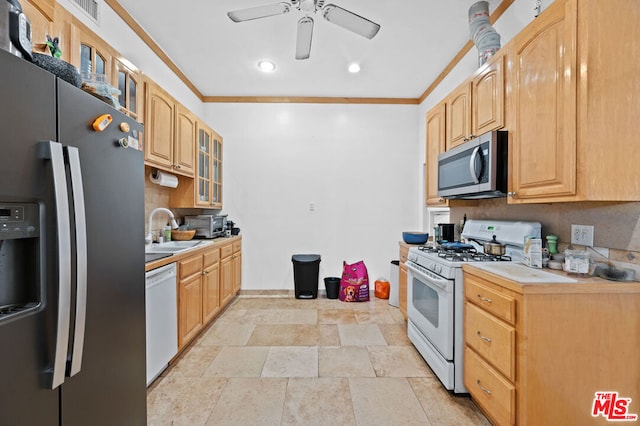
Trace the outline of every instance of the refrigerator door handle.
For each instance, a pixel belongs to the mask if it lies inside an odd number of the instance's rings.
[[[43,158],[51,161],[54,187],[58,250],[57,256],[58,262],[58,307],[53,366],[47,372],[50,376],[49,388],[54,389],[63,384],[65,377],[65,371],[70,325],[71,281],[71,236],[67,185],[63,149],[61,144],[53,141],[47,141],[42,144]]]
[[[81,369],[85,333],[87,289],[87,239],[85,207],[82,176],[78,149],[74,147],[65,147],[69,164],[75,223],[76,248],[75,252],[76,258],[76,292],[75,323],[70,358],[67,365],[67,375],[71,377],[78,373]]]

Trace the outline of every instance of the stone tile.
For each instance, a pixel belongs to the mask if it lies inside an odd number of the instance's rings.
[[[295,299],[287,297],[264,297],[248,298],[240,297],[235,300],[232,306],[233,309],[251,310],[277,309],[293,309],[297,306]]]
[[[339,347],[319,347],[319,377],[375,377],[376,375],[370,360],[369,353],[365,347],[361,346],[343,346]]]
[[[230,346],[228,347],[222,347],[220,351],[216,357],[206,370],[203,375],[207,377],[260,377],[263,368],[269,351],[269,347],[259,347],[255,346],[251,347],[236,347]]]
[[[433,377],[433,374],[426,363],[413,346],[367,346],[373,366],[378,377]]]
[[[390,314],[388,310],[378,309],[369,309],[371,310],[360,312],[355,312],[355,318],[357,323],[362,324],[392,324],[396,323],[394,317]]]
[[[256,325],[247,345],[268,346],[326,346],[339,345],[339,337],[337,325],[306,325],[284,324],[273,324],[269,325]]]
[[[357,324],[356,315],[353,310],[332,308],[333,309],[318,309],[318,324]]]
[[[221,347],[215,346],[202,346],[192,345],[187,351],[167,372],[169,376],[180,377],[201,377],[220,351]]]
[[[212,409],[221,395],[228,380],[217,378],[198,378],[164,377],[161,382],[150,391],[147,397],[147,425],[189,425],[204,424],[208,419]]]
[[[365,425],[369,426],[380,425],[388,426],[393,425],[431,425],[421,405],[406,378],[350,378],[349,383],[356,420],[359,425]]]
[[[248,311],[244,317],[243,320],[251,324],[317,324],[318,315],[316,309],[284,309],[280,310],[276,309],[257,309]]]
[[[213,409],[206,425],[236,425],[240,426],[251,425],[280,425],[282,417],[288,378],[234,378],[229,380]]]
[[[282,425],[334,425],[347,426],[356,425],[355,417],[351,400],[348,380],[344,378],[291,378],[288,383],[282,420]]]
[[[246,344],[254,329],[255,325],[250,323],[241,324],[230,321],[216,321],[208,330],[204,332],[201,338],[197,342],[198,345],[220,346],[231,346],[244,345]]]
[[[408,380],[413,390],[421,404],[427,416],[433,425],[452,426],[471,426],[484,425],[489,426],[490,422],[486,418],[472,401],[468,395],[462,396],[449,393],[436,378],[429,379],[412,378]]]
[[[340,337],[341,345],[346,346],[355,346],[378,345],[386,345],[384,338],[377,325],[373,324],[339,324],[338,329]]]
[[[388,346],[411,346],[412,344],[408,338],[407,333],[407,324],[395,324],[379,324],[378,326],[384,337],[386,341]]]
[[[389,308],[389,312],[390,314],[394,319],[397,324],[401,324],[405,326],[406,329],[407,323],[407,322],[399,308],[390,306]]]
[[[263,377],[318,377],[318,347],[314,346],[304,347],[287,347],[275,346],[270,348],[261,375]]]

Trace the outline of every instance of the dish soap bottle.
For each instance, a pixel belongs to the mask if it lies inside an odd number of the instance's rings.
[[[552,255],[557,253],[557,246],[558,236],[551,234],[550,234],[546,236],[547,243],[547,247],[550,255]]]
[[[167,223],[166,227],[164,229],[164,238],[165,242],[171,241],[171,228],[170,223]]]

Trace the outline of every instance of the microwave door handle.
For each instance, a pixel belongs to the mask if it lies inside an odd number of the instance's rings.
[[[475,164],[480,150],[480,146],[477,146],[473,151],[470,158],[469,167],[470,174],[474,182],[474,184],[479,184],[480,182],[479,176],[476,172]]]
[[[71,241],[70,216],[68,202],[68,195],[63,150],[61,143],[50,141],[41,143],[42,157],[51,162],[55,200],[55,208],[57,231],[58,287],[58,307],[53,366],[49,371],[51,380],[48,384],[50,389],[55,389],[64,382],[66,358],[69,337],[71,292]]]

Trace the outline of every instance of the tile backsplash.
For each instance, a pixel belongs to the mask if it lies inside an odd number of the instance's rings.
[[[451,207],[450,218],[452,223],[459,224],[466,213],[468,219],[489,219],[535,221],[542,223],[543,238],[549,234],[559,235],[559,249],[564,250],[570,243],[571,224],[594,225],[594,249],[589,249],[592,258],[619,266],[636,269],[636,277],[640,277],[640,202],[615,203],[611,202],[590,202],[543,204],[509,205],[505,198],[478,200],[477,206]]]

